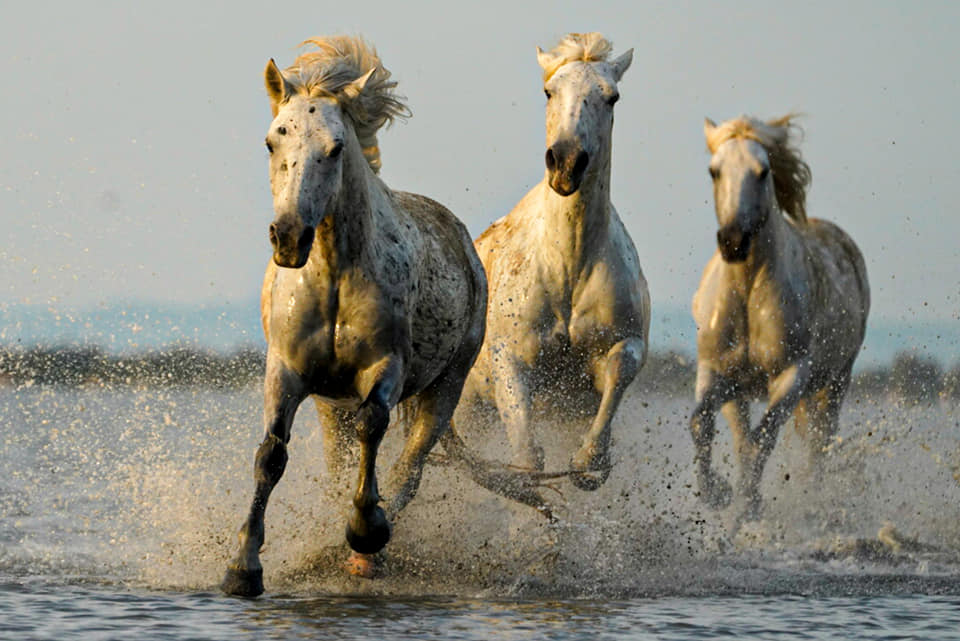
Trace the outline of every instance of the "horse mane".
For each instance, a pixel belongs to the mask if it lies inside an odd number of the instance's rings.
[[[318,50],[301,53],[283,74],[299,93],[314,96],[333,96],[351,120],[367,161],[375,173],[381,168],[380,152],[376,135],[379,129],[392,123],[395,118],[405,118],[412,115],[403,98],[393,92],[398,83],[390,80],[391,74],[383,65],[375,49],[359,37],[339,35],[305,40],[297,46],[314,45]],[[347,85],[373,70],[363,89],[356,95],[342,91]]]
[[[581,61],[586,62],[597,62],[606,61],[609,54],[612,50],[613,44],[597,31],[588,33],[568,33],[549,53],[550,61],[544,68],[543,81],[548,81],[560,67],[571,62]]]
[[[754,140],[763,146],[767,153],[773,178],[776,201],[781,210],[798,224],[804,225],[807,221],[805,205],[806,192],[813,178],[809,166],[802,158],[797,144],[803,133],[802,128],[792,121],[798,116],[792,113],[765,122],[750,116],[741,116],[712,128],[707,136],[707,148],[713,155],[722,143],[734,138]]]

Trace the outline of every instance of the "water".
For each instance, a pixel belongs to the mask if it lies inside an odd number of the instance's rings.
[[[582,493],[563,481],[551,493],[562,522],[552,528],[526,508],[508,506],[447,467],[430,466],[419,496],[399,519],[376,581],[343,574],[342,498],[324,488],[320,431],[310,404],[304,405],[295,423],[290,463],[267,513],[267,543],[263,552],[267,594],[255,602],[223,596],[216,589],[251,489],[251,459],[259,437],[260,392],[256,389],[33,387],[0,390],[0,638],[23,639],[263,639],[332,638],[599,639],[789,638],[960,639],[960,414],[954,405],[902,405],[887,399],[851,399],[844,411],[841,436],[830,452],[826,482],[804,479],[799,438],[787,429],[763,482],[767,506],[763,520],[730,537],[726,514],[704,510],[692,495],[691,448],[686,428],[689,399],[628,393],[616,423],[616,467],[608,483],[596,493]],[[560,466],[569,436],[547,455],[551,467]],[[387,459],[399,444],[394,432],[383,447]],[[730,459],[726,433],[717,453]],[[486,436],[488,452],[499,446],[495,435]]]

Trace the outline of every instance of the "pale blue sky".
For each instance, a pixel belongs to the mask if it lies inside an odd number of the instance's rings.
[[[436,197],[466,221],[474,236],[503,214],[543,175],[543,98],[534,46],[550,47],[566,31],[601,31],[613,41],[616,55],[633,46],[634,62],[621,84],[614,135],[613,198],[637,245],[655,305],[687,305],[713,247],[715,228],[702,132],[704,115],[720,121],[744,112],[766,117],[794,110],[805,112],[805,155],[815,175],[808,206],[812,215],[833,219],[855,236],[868,261],[876,317],[900,320],[960,318],[960,162],[958,43],[960,3],[821,2],[817,3],[553,2],[416,3],[406,2],[312,2],[9,3],[0,26],[0,65],[4,86],[0,110],[0,206],[5,240],[0,246],[0,301],[72,306],[122,300],[219,303],[254,299],[270,252],[266,229],[272,215],[263,137],[271,118],[261,79],[268,58],[289,65],[305,37],[341,32],[363,34],[377,47],[415,115],[382,134],[383,177],[391,186]]]

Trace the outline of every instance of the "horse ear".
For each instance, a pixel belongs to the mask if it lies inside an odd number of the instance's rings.
[[[266,67],[264,74],[265,85],[268,96],[270,99],[273,115],[276,116],[280,105],[290,97],[294,92],[294,86],[285,78],[273,59],[271,58]]]
[[[356,79],[344,87],[341,91],[348,99],[356,99],[361,93],[370,79],[377,69],[377,67],[373,67],[362,76]]]
[[[709,139],[712,133],[716,127],[716,123],[708,118],[704,118],[704,132],[705,138]]]
[[[540,67],[546,71],[553,61],[555,57],[550,52],[544,52],[538,45],[536,48],[538,64],[540,65]]]
[[[614,76],[617,82],[619,82],[625,72],[630,66],[632,62],[633,52],[633,47],[626,52],[614,60],[611,64]]]

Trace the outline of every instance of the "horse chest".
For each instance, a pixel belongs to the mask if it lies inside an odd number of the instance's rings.
[[[390,313],[376,296],[360,296],[345,283],[319,287],[298,287],[290,291],[278,287],[273,300],[269,338],[270,348],[276,350],[287,365],[308,380],[317,393],[330,398],[337,398],[352,395],[356,373],[371,361],[391,336]]]

